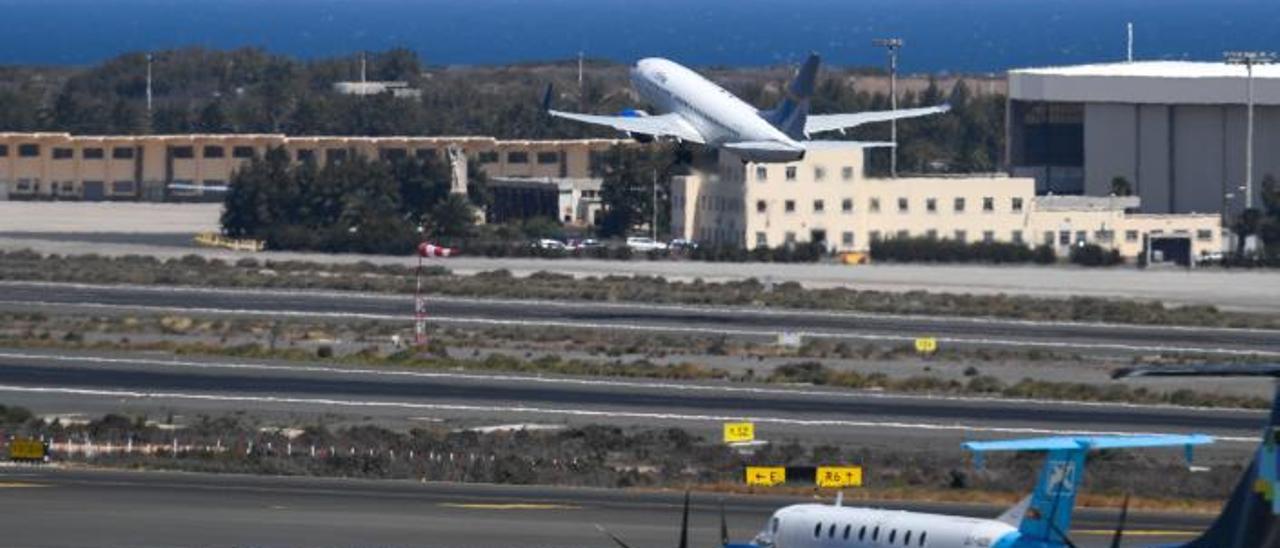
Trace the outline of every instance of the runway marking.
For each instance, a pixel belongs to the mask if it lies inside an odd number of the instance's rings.
[[[1024,404],[1070,407],[1169,410],[1187,410],[1239,414],[1264,414],[1264,410],[1251,409],[1181,406],[1169,404],[1139,404],[1120,402],[1099,402],[949,395],[893,393],[865,390],[811,390],[792,388],[710,385],[705,384],[577,378],[569,377],[395,370],[304,365],[272,365],[244,362],[229,362],[142,358],[118,358],[0,351],[0,358],[113,364],[263,371],[281,371],[362,376],[437,379],[453,379],[484,382],[506,382],[686,391],[746,394],[916,401],[979,403]]]
[[[0,489],[27,488],[35,488],[48,487],[48,484],[44,484],[27,482],[12,481],[10,482],[0,482]]]
[[[166,399],[271,404],[303,404],[330,407],[369,408],[394,408],[418,411],[425,410],[511,414],[518,413],[618,419],[657,420],[719,423],[739,420],[799,427],[881,428],[907,430],[974,432],[1026,435],[1083,435],[1087,436],[1110,435],[1160,435],[1160,432],[1139,432],[1048,429],[1044,428],[980,426],[957,423],[916,423],[892,421],[861,421],[837,419],[797,419],[769,416],[729,415],[706,415],[583,409],[549,408],[522,406],[492,406],[453,404],[436,404],[390,401],[371,401],[273,396],[256,396],[163,392],[0,385],[0,392],[89,396],[103,396],[113,398]],[[1256,444],[1259,440],[1255,437],[1213,436],[1216,441]]]
[[[41,301],[0,300],[0,304],[45,307],[73,306],[86,308],[178,313],[300,318],[323,318],[353,320],[410,322],[414,316],[407,314],[395,314],[290,310],[272,310],[93,303],[76,303]],[[526,320],[446,316],[432,315],[429,319],[430,323],[530,327],[553,327],[644,332],[668,332],[767,338],[776,337],[782,329],[758,330],[684,326],[670,326],[624,323],[605,323],[543,319]],[[1024,340],[975,337],[940,336],[934,338],[941,343],[968,344],[1022,348],[1050,348],[1070,350],[1090,349],[1145,353],[1180,353],[1270,357],[1280,357],[1280,351],[1181,346],[1051,341],[1030,339]],[[800,330],[794,332],[802,337],[909,343],[916,341],[916,335],[871,334],[817,330]],[[922,328],[919,333],[929,332]]]
[[[1144,537],[1191,537],[1200,535],[1202,531],[1177,530],[1133,530],[1125,529],[1123,534],[1127,537],[1131,536]],[[1104,536],[1114,536],[1115,529],[1088,529],[1086,530],[1072,530],[1071,533],[1075,535]]]
[[[438,503],[441,507],[484,510],[545,510],[568,509],[580,509],[580,506],[564,504],[546,503]]]

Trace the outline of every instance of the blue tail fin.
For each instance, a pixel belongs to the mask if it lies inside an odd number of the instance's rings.
[[[1070,436],[984,442],[970,442],[962,445],[973,452],[980,467],[983,453],[994,451],[1046,451],[1046,460],[1039,474],[1035,489],[1025,504],[1025,509],[1017,508],[1001,518],[1021,516],[1016,524],[1022,539],[1052,546],[1069,545],[1067,538],[1077,493],[1082,482],[1086,455],[1093,450],[1107,449],[1186,446],[1189,450],[1190,446],[1212,443],[1213,439],[1203,435],[1148,435],[1144,436]]]
[[[1262,442],[1222,511],[1207,531],[1195,541],[1187,544],[1186,548],[1217,548],[1280,547],[1280,486],[1280,387],[1278,387],[1269,421],[1264,431]]]
[[[801,140],[805,138],[805,127],[810,105],[810,101],[814,91],[820,59],[819,54],[811,53],[785,91],[785,96],[774,109],[761,113],[766,120],[789,137],[796,140]]]

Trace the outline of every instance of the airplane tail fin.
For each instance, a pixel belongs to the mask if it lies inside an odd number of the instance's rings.
[[[1280,463],[1280,385],[1277,385],[1270,416],[1255,454],[1219,515],[1201,536],[1183,546],[1187,548],[1221,548],[1280,547]],[[1118,372],[1117,377],[1154,376],[1268,376],[1280,378],[1280,366],[1254,365],[1243,364],[1220,367],[1202,366],[1140,368]]]
[[[1151,435],[1147,436],[1069,436],[986,442],[967,442],[962,447],[975,452],[975,457],[980,467],[983,454],[992,451],[1038,451],[1047,453],[1033,493],[998,519],[1017,527],[1022,539],[1038,541],[1048,545],[1072,545],[1068,536],[1077,493],[1082,482],[1086,455],[1093,450],[1127,448],[1185,446],[1189,447],[1213,442],[1211,437],[1200,435]]]
[[[785,91],[784,97],[774,109],[765,112],[761,115],[778,129],[793,139],[800,140],[805,139],[805,125],[816,83],[816,78],[820,62],[820,56],[815,53],[811,53]]]

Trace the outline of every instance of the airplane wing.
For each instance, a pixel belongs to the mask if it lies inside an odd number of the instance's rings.
[[[674,113],[652,116],[613,116],[582,114],[551,110],[546,110],[549,115],[585,123],[606,126],[632,134],[641,134],[656,137],[670,137],[682,140],[701,144],[705,143],[704,138],[682,118]]]
[[[805,133],[809,135],[822,132],[847,129],[870,123],[901,119],[918,117],[947,112],[951,108],[949,104],[944,104],[936,106],[890,111],[873,111],[854,113],[818,115],[808,115],[805,125]]]

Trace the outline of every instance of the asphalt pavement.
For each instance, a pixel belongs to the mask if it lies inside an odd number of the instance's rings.
[[[682,494],[674,492],[563,487],[478,485],[384,480],[364,480],[10,467],[0,469],[0,542],[8,546],[47,547],[114,546],[124,547],[177,546],[418,546],[608,548],[613,544],[593,526],[599,524],[636,547],[676,546]],[[721,499],[732,540],[748,540],[761,528],[773,510],[787,504],[813,501],[802,497],[694,494],[691,501],[691,546],[717,545]],[[1142,512],[1130,512],[1128,530],[1129,543],[1154,544],[1189,540],[1207,525],[1212,516]],[[1117,518],[1112,510],[1078,509],[1071,537],[1082,546],[1107,546]],[[1004,509],[979,505],[884,502],[875,506],[991,518]]]
[[[954,452],[962,440],[1077,433],[1204,433],[1223,437],[1222,449],[1241,454],[1256,445],[1256,432],[1265,419],[1259,411],[892,394],[878,392],[720,382],[687,382],[477,373],[269,362],[235,359],[187,358],[159,354],[0,350],[0,401],[29,407],[42,414],[96,416],[108,412],[156,415],[225,414],[248,408],[258,414],[291,423],[302,417],[324,416],[405,425],[424,420],[445,421],[466,426],[520,423],[581,424],[606,423],[624,426],[677,426],[714,436],[723,421],[754,420],[761,439],[854,443],[869,447],[914,447]]]
[[[943,345],[976,348],[1045,349],[1059,352],[1115,356],[1183,353],[1200,355],[1280,357],[1280,330],[1269,330],[1032,321],[978,318],[793,310],[757,307],[722,307],[590,302],[431,297],[428,301],[429,321],[445,325],[552,327],[718,335],[774,340],[784,332],[857,343],[910,344],[918,337],[934,337]],[[274,317],[297,317],[346,321],[366,319],[409,322],[412,318],[412,301],[410,296],[326,291],[189,288],[165,286],[126,286],[0,281],[0,308],[76,311],[114,311]]]

